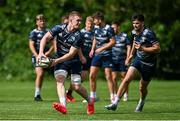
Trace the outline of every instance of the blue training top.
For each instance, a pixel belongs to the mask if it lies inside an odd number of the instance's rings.
[[[132,31],[132,35],[134,38],[135,42],[140,43],[142,47],[143,46],[146,47],[150,47],[154,44],[159,43],[154,32],[151,30],[147,28],[145,28],[142,33],[141,33],[138,35],[137,35],[135,30]],[[143,51],[137,50],[136,55],[141,61],[149,63],[154,63],[156,61],[157,57],[156,58],[157,54],[158,53],[148,53]]]
[[[38,30],[37,28],[33,30],[29,33],[29,39],[30,41],[34,41],[34,46],[37,53],[39,53],[40,46],[40,42],[43,37],[48,31],[48,29],[40,30]],[[46,43],[45,50],[44,49],[45,52],[48,51],[49,47]]]
[[[125,59],[126,59],[127,53],[126,55],[127,51],[127,45],[130,45],[130,40],[127,34],[125,33],[122,33],[115,35],[116,44],[112,47],[112,58],[113,62],[118,63],[120,60]]]
[[[62,24],[54,26],[50,31],[49,31],[54,38],[56,35],[57,39],[57,53],[59,57],[60,57],[68,53],[70,49],[71,45],[72,46],[78,49],[82,46],[82,38],[81,34],[79,30],[77,30],[73,32],[69,32],[67,29],[67,24]],[[78,53],[77,53],[74,58],[75,60],[75,58],[79,58],[78,55]]]
[[[113,38],[115,35],[113,28],[109,25],[105,25],[104,27],[100,28],[99,26],[95,26],[94,31],[94,35],[97,42],[96,45],[96,49],[100,48],[101,47],[109,42],[111,38]],[[110,48],[100,53],[99,55],[107,56],[111,56],[112,54],[112,48]]]
[[[89,52],[91,51],[93,39],[94,39],[94,31],[93,30],[91,31],[87,31],[84,27],[81,31],[83,39],[83,45],[82,50],[83,54],[85,57],[89,57]]]

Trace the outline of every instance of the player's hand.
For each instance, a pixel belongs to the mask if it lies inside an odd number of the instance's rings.
[[[86,64],[87,62],[86,58],[85,58],[83,55],[80,59],[82,63],[82,64]]]
[[[126,58],[125,63],[126,66],[129,66],[130,64],[130,59],[128,58]]]
[[[58,64],[57,59],[52,59],[51,64],[50,68],[51,67],[54,66]]]
[[[44,53],[39,53],[37,57],[36,56],[36,60],[39,64],[39,60],[42,58],[40,57],[46,57]]]
[[[143,48],[139,42],[138,44],[135,40],[134,44],[136,49],[142,51],[143,51]]]
[[[91,50],[89,53],[89,57],[92,58],[94,54],[94,50]]]

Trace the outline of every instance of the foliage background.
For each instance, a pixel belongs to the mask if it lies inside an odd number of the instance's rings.
[[[60,22],[60,17],[73,10],[79,11],[82,15],[84,20],[86,16],[91,15],[96,11],[100,11],[104,12],[107,23],[111,23],[112,21],[117,20],[121,21],[121,30],[128,33],[132,30],[131,19],[131,15],[135,12],[142,12],[145,16],[145,23],[147,27],[149,27],[155,31],[160,42],[162,50],[159,56],[157,67],[156,77],[164,79],[179,79],[180,69],[180,50],[179,46],[180,42],[179,40],[180,36],[180,16],[177,15],[180,13],[180,0],[151,0],[149,1],[143,0],[102,0],[41,0],[0,0],[0,63],[0,73],[4,80],[9,80],[15,78],[19,79],[23,81],[30,80],[33,78],[33,68],[31,62],[31,54],[29,50],[28,43],[28,35],[30,31],[34,28],[34,19],[37,14],[42,13],[46,16],[48,23],[48,27],[52,27]]]

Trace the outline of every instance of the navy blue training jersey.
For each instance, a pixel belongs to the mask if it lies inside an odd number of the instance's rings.
[[[140,45],[146,47],[150,47],[154,44],[159,43],[154,32],[151,30],[147,28],[145,28],[142,33],[139,34],[141,35],[137,35],[135,30],[132,31],[132,35],[135,41],[136,42],[142,44]],[[136,54],[139,59],[144,62],[153,63],[156,61],[156,55],[158,54],[154,53],[147,53],[143,51],[137,50]]]
[[[57,53],[59,57],[60,57],[68,53],[70,49],[71,45],[72,46],[78,49],[82,46],[82,38],[81,34],[79,30],[77,30],[73,32],[68,32],[67,27],[67,25],[65,24],[60,24],[62,25],[57,25],[53,27],[50,31],[50,32],[53,37],[57,37]],[[77,53],[76,56],[73,58],[78,58],[78,57]]]
[[[48,31],[48,29],[41,30],[35,29],[33,30],[29,33],[29,39],[30,41],[34,41],[34,46],[36,50],[37,53],[39,53],[40,46],[40,42],[43,37]],[[45,48],[45,52],[49,49],[48,45],[46,45]]]
[[[92,30],[93,31],[88,31],[84,28],[81,30],[83,42],[82,50],[83,54],[85,57],[89,57],[89,52],[91,51],[93,39],[94,39],[94,31]]]
[[[117,35],[115,35],[116,44],[112,47],[112,58],[113,62],[116,62],[117,63],[121,61],[119,60],[126,59],[126,54],[127,56],[126,52],[127,54],[127,45],[130,45],[130,41],[128,35],[125,33],[121,33]]]
[[[109,25],[105,25],[104,27],[100,28],[99,26],[95,26],[94,31],[94,35],[97,42],[96,45],[96,49],[100,48],[101,47],[105,44],[106,44],[111,40],[109,39],[114,38],[115,34],[113,28]],[[107,56],[111,55],[109,56],[111,56],[112,52],[111,53],[112,48],[110,48],[100,53],[100,55]]]

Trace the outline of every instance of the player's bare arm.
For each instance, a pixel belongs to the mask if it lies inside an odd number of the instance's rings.
[[[129,65],[130,64],[130,60],[127,58],[130,56],[131,50],[131,46],[129,45],[126,46],[127,48],[126,56],[125,65]]]
[[[51,45],[49,49],[45,54],[45,56],[49,56],[53,51],[55,46],[54,45],[54,41],[56,40],[51,40]]]
[[[133,40],[133,43],[130,54],[128,57],[128,61],[130,62],[134,55],[136,51],[135,44],[135,40]]]
[[[141,44],[136,45],[137,49],[138,49],[145,52],[150,53],[156,53],[160,52],[161,49],[159,43],[155,43],[157,44],[153,44],[152,47],[146,47],[139,45]]]
[[[34,46],[34,41],[30,40],[29,43],[29,47],[33,55],[36,57],[38,56],[38,52],[37,54],[35,47]]]
[[[53,66],[57,64],[68,60],[73,58],[78,52],[78,49],[72,46],[71,47],[69,51],[70,52],[66,54],[59,58],[53,60],[51,67],[52,66]]]
[[[80,59],[83,64],[85,64],[87,61],[82,52],[82,51],[81,47],[78,51],[78,54]]]
[[[42,39],[40,43],[40,47],[39,54],[37,58],[38,60],[43,56],[45,56],[46,57],[43,51],[44,51],[45,46],[48,41],[53,38],[51,34],[49,33],[51,32],[47,32]]]
[[[114,38],[111,38],[109,42],[110,43],[108,43],[101,47],[100,48],[96,49],[95,53],[97,54],[101,52],[110,48],[115,45],[116,42]]]
[[[96,46],[96,44],[97,42],[95,38],[94,37],[91,50],[89,54],[89,57],[92,58],[93,57]]]

